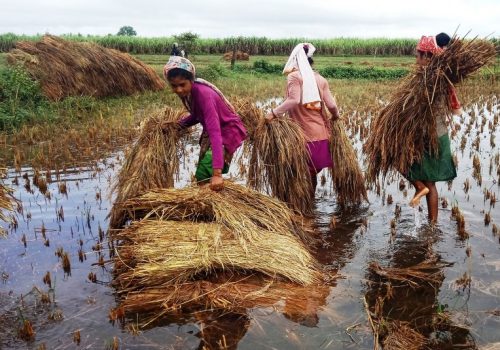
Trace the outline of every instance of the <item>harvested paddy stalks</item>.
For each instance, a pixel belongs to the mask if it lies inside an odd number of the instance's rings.
[[[391,321],[385,320],[387,327],[387,335],[383,341],[384,349],[389,350],[418,350],[423,348],[426,343],[426,338],[415,330],[411,328],[408,322],[398,321]]]
[[[19,204],[19,202],[12,194],[12,190],[3,184],[3,182],[0,178],[0,216],[0,220],[7,222],[11,220],[6,216],[4,211],[13,212]],[[6,171],[6,169],[0,169],[0,177],[3,178]]]
[[[248,185],[258,191],[265,191],[275,197],[288,204],[290,208],[304,215],[312,214],[313,206],[312,187],[308,164],[309,154],[306,147],[306,141],[300,126],[290,118],[276,118],[269,122],[260,123],[255,130],[252,151],[249,164]]]
[[[387,106],[382,109],[378,117],[374,119],[371,125],[371,131],[364,148],[368,164],[367,179],[370,183],[375,183],[379,173],[386,177],[389,172],[396,171],[402,174],[407,174],[410,167],[414,162],[421,162],[425,151],[434,156],[438,151],[438,136],[436,130],[437,118],[441,118],[450,113],[449,98],[450,86],[459,83],[485,65],[490,64],[495,57],[495,47],[486,41],[476,40],[465,41],[454,38],[448,48],[444,50],[442,54],[434,55],[427,66],[417,66],[414,71],[403,80],[391,98]]]
[[[116,276],[114,282],[121,290],[147,288],[145,287],[168,285],[174,283],[183,282],[209,275],[218,271],[256,271],[271,277],[278,276],[302,285],[308,285],[317,281],[316,261],[297,237],[281,235],[260,228],[257,239],[253,240],[250,245],[245,246],[228,230],[221,225],[214,223],[196,223],[185,221],[143,220],[133,223],[115,236],[120,242],[115,261]]]
[[[99,97],[123,95],[129,95],[148,90],[158,91],[165,87],[165,83],[153,69],[139,60],[126,53],[106,48],[94,43],[85,43],[69,41],[50,35],[45,35],[39,42],[24,41],[18,42],[15,49],[11,50],[7,57],[7,61],[11,64],[22,64],[33,78],[40,82],[44,94],[50,99],[56,101],[68,96],[90,96]]]
[[[377,262],[371,262],[368,267],[370,271],[382,277],[390,280],[394,280],[406,283],[414,287],[418,287],[417,281],[430,283],[432,284],[439,283],[443,280],[442,268],[451,264],[440,262],[436,259],[428,259],[410,267],[404,268],[381,267]]]
[[[163,112],[159,112],[151,117],[143,121],[138,138],[126,158],[125,162],[112,187],[112,191],[116,193],[115,203],[111,211],[109,228],[113,229],[120,228],[127,220],[126,212],[119,207],[120,203],[152,189],[174,187],[174,177],[179,173],[179,153],[184,149],[180,146],[181,134],[177,122],[182,114],[181,110],[166,108]]]
[[[231,101],[242,121],[247,131],[248,135],[248,139],[251,143],[254,139],[256,129],[259,124],[264,122],[264,116],[261,109],[256,106],[254,102],[250,99],[246,98],[236,98]]]
[[[311,312],[317,312],[317,310],[311,310],[311,303],[319,306],[324,305],[329,294],[329,286],[324,285],[302,286],[288,282],[270,278],[259,274],[246,275],[238,275],[221,272],[218,276],[208,279],[192,281],[165,286],[133,291],[126,293],[120,306],[128,313],[153,312],[160,312],[167,313],[180,308],[189,311],[196,308],[207,309],[217,309],[234,310],[249,309],[259,307],[272,307],[282,300],[286,301],[281,306],[286,314],[301,315],[306,316]]]
[[[355,150],[345,131],[345,126],[341,120],[331,120],[330,123],[331,134],[330,139],[330,150],[334,166],[332,174],[333,185],[337,194],[337,202],[342,207],[346,207],[352,205],[359,205],[364,201],[368,201],[367,193],[363,174],[360,168]]]
[[[250,56],[249,55],[248,53],[238,50],[237,50],[234,55],[236,60],[239,60],[248,61]],[[229,51],[225,53],[224,52],[223,59],[226,61],[231,61],[233,58],[233,52],[231,51]]]
[[[244,242],[250,242],[259,238],[261,229],[279,235],[298,236],[305,241],[309,241],[311,238],[305,227],[301,217],[296,215],[281,201],[245,187],[226,180],[224,190],[217,192],[211,190],[207,187],[192,186],[180,189],[158,189],[147,192],[135,198],[130,199],[120,204],[120,208],[128,212],[130,217],[134,219],[147,218],[157,218],[165,220],[204,222],[214,222],[220,224],[235,236]]]

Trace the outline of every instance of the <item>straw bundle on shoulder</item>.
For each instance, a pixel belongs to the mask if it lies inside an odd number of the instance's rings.
[[[255,131],[250,160],[247,184],[258,191],[266,191],[275,197],[288,204],[290,208],[305,215],[312,214],[313,208],[313,201],[308,161],[310,157],[306,147],[306,141],[300,126],[290,118],[276,118],[269,122],[260,122]]]
[[[330,142],[330,150],[333,164],[334,164],[332,173],[333,185],[337,194],[337,201],[341,207],[353,205],[359,205],[364,201],[368,201],[367,193],[365,185],[365,180],[357,158],[356,152],[345,131],[345,127],[342,121],[330,119],[330,126],[331,131]]]
[[[423,67],[418,67],[407,77],[403,80],[391,98],[387,106],[382,109],[378,117],[372,121],[370,134],[364,148],[368,161],[367,179],[371,184],[375,182],[380,173],[385,177],[391,170],[406,174],[413,163],[421,161],[425,151],[432,155],[436,155],[438,151],[438,139],[436,129],[436,119],[449,113],[450,109],[448,100],[450,85],[460,82],[483,66],[491,62],[495,55],[495,49],[493,45],[484,41],[474,40],[467,42],[458,39],[454,39],[448,48],[441,54],[433,56],[429,64]]]
[[[120,204],[120,208],[129,213],[129,216],[135,219],[144,218],[159,218],[165,220],[204,222],[214,222],[221,225],[244,242],[250,242],[260,237],[260,230],[265,230],[280,235],[298,236],[304,241],[310,241],[311,237],[300,217],[295,215],[285,204],[276,199],[226,180],[224,191],[215,192],[206,187],[193,186],[180,189],[158,189],[147,192],[135,198],[130,199]]]
[[[125,294],[120,306],[128,313],[151,312],[163,311],[165,313],[180,309],[187,311],[198,308],[209,309],[239,310],[260,307],[274,307],[281,301],[285,301],[283,309],[288,313],[307,315],[311,311],[309,305],[313,303],[320,305],[324,305],[329,294],[329,286],[323,285],[302,286],[297,284],[271,278],[259,274],[245,275],[222,273],[213,278],[186,282],[158,288],[150,288],[143,290],[132,291]]]
[[[68,96],[89,96],[100,97],[122,95],[127,95],[148,90],[161,90],[165,87],[165,83],[152,68],[128,54],[112,49],[108,49],[94,43],[85,43],[69,41],[50,35],[45,35],[39,42],[22,41],[17,43],[15,48],[7,55],[7,61],[11,64],[22,64],[33,77],[40,82],[44,94],[51,100],[59,100]]]
[[[133,198],[151,189],[173,187],[174,183],[174,178],[179,172],[179,153],[184,149],[180,147],[181,133],[178,127],[178,121],[183,111],[167,108],[163,111],[158,113],[143,121],[140,130],[139,137],[126,157],[125,162],[112,187],[112,191],[116,194],[115,203],[110,214],[110,229],[120,228],[127,220],[126,212],[120,208],[120,204],[128,199]]]
[[[218,271],[229,270],[256,271],[268,276],[279,276],[296,283],[307,285],[316,281],[318,277],[314,259],[299,240],[292,236],[278,235],[260,228],[259,239],[253,241],[251,249],[246,249],[234,235],[221,225],[214,223],[196,223],[185,221],[143,220],[135,223],[118,233],[117,238],[121,242],[115,261],[116,276],[113,282],[123,290],[129,288],[136,290],[145,287],[158,286],[187,281],[195,277],[205,276]]]

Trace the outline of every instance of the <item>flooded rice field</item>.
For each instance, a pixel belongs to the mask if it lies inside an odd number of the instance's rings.
[[[500,196],[500,107],[497,98],[486,98],[467,109],[462,116],[454,118],[451,134],[452,146],[458,166],[458,177],[451,183],[439,183],[440,207],[437,228],[426,224],[427,207],[424,200],[419,208],[413,209],[407,204],[414,193],[408,182],[397,176],[385,179],[368,192],[370,203],[356,210],[338,211],[329,175],[325,172],[316,194],[317,235],[321,239],[314,251],[324,270],[338,274],[324,285],[308,287],[301,297],[303,307],[299,311],[284,299],[268,307],[249,308],[237,314],[214,310],[170,314],[160,321],[145,328],[138,327],[140,316],[119,321],[111,310],[117,306],[114,291],[109,285],[112,275],[107,238],[107,217],[112,204],[108,196],[110,186],[123,160],[123,152],[118,149],[104,158],[83,161],[63,169],[9,168],[6,181],[22,204],[13,224],[1,223],[5,231],[0,239],[0,349],[66,349],[70,348],[149,349],[236,349],[373,349],[377,333],[384,334],[387,347],[402,339],[420,341],[411,330],[416,330],[431,349],[499,349],[500,344],[500,209],[496,203]],[[367,114],[352,114],[348,123],[353,141],[359,151],[369,129]],[[190,158],[184,159],[178,187],[186,186],[191,180],[198,149],[194,140]],[[402,271],[411,266],[427,266],[425,276],[410,280]],[[239,182],[240,160],[232,163],[230,175]],[[381,267],[392,269],[392,278],[381,278]]]

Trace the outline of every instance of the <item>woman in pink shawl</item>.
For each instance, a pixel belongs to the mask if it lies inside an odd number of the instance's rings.
[[[323,168],[333,167],[329,146],[329,140],[330,134],[325,108],[329,110],[334,119],[340,118],[336,102],[330,91],[328,81],[312,68],[313,61],[312,56],[316,48],[311,43],[301,43],[294,48],[283,71],[287,76],[287,83],[286,100],[267,115],[265,119],[269,121],[286,113],[301,126],[307,142],[307,146],[310,156],[309,167],[313,196],[317,185],[317,175]]]

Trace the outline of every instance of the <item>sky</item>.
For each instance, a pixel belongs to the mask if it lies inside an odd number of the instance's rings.
[[[492,35],[500,38],[500,0],[450,0],[446,1],[430,0],[407,1],[385,0],[334,0],[248,0],[244,1],[234,0],[61,0],[0,0],[0,33],[30,34],[45,33],[57,34],[76,33],[97,35],[116,34],[121,26],[131,25],[139,36],[149,37],[158,36],[169,36],[189,31],[194,32],[205,38],[213,38],[237,36],[264,36],[270,38],[288,38],[292,37],[311,38],[357,37],[418,38],[422,35],[432,35],[443,31],[452,34],[456,32],[460,35],[479,36]]]

